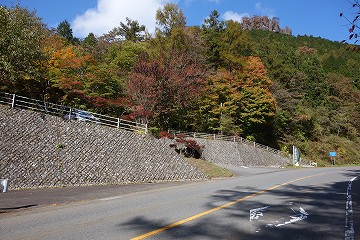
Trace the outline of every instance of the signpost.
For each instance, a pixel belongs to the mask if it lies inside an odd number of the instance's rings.
[[[301,159],[300,157],[300,153],[299,149],[295,146],[293,146],[293,163],[295,166],[299,166],[300,164]]]
[[[329,155],[331,159],[332,164],[335,165],[336,163],[336,159],[335,159],[337,155],[337,153],[333,151],[334,152],[329,152]]]

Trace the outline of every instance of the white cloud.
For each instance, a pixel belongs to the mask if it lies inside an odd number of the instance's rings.
[[[245,17],[249,17],[249,14],[247,13],[238,13],[230,11],[228,11],[223,14],[224,21],[225,20],[231,20],[236,21],[241,23],[242,22],[242,18]]]
[[[261,14],[259,15],[267,16],[271,18],[276,16],[276,11],[274,9],[268,8],[263,6],[261,2],[255,4],[255,10]]]
[[[76,37],[85,37],[91,32],[99,36],[110,31],[115,27],[119,26],[121,22],[126,22],[126,17],[139,22],[139,24],[145,25],[150,32],[154,32],[156,23],[155,17],[156,11],[160,8],[167,2],[174,2],[170,0],[135,0],[131,1],[127,0],[98,0],[97,7],[95,8],[89,9],[81,15],[78,15],[72,23],[72,28]]]

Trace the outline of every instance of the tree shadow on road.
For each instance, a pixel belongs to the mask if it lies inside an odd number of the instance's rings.
[[[345,211],[346,193],[348,182],[336,182],[336,183],[325,185],[321,187],[313,185],[301,185],[289,184],[266,192],[255,197],[242,200],[241,199],[264,189],[260,189],[238,186],[232,189],[220,190],[211,195],[210,201],[206,205],[206,209],[213,209],[229,202],[237,202],[225,208],[189,222],[167,230],[153,236],[151,239],[307,239],[344,239],[345,225]],[[154,220],[139,216],[121,225],[121,227],[142,229],[143,233],[150,232],[164,227],[172,223],[164,220]],[[254,219],[250,222],[250,210],[269,206],[258,219]],[[299,221],[295,221],[290,224],[282,224],[290,221],[298,213],[300,208],[304,209],[308,215]],[[351,170],[344,173],[349,179],[360,174],[359,170]],[[277,205],[271,205],[272,198],[276,198]]]

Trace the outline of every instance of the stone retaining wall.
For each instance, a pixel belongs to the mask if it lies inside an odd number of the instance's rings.
[[[272,153],[262,149],[242,143],[236,142],[216,140],[194,139],[201,145],[205,145],[205,148],[202,157],[207,160],[216,164],[229,165],[263,167],[263,166],[270,167],[281,167],[290,164],[290,159],[280,155]]]
[[[102,184],[115,184],[140,182],[190,180],[207,179],[208,176],[191,165],[171,149],[163,142],[148,136],[106,127],[94,124],[74,121],[66,121],[62,118],[20,109],[12,109],[4,105],[0,105],[0,178],[11,178],[11,188],[36,188],[41,187]]]

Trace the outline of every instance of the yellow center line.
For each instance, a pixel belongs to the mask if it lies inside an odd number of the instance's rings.
[[[321,174],[317,174],[304,177],[293,180],[265,189],[244,197],[220,206],[211,209],[192,216],[190,217],[179,221],[168,225],[150,232],[144,234],[131,239],[132,240],[139,240],[144,239],[153,235],[155,235],[167,230],[173,228],[204,216],[217,211],[223,209],[240,202],[265,193],[267,192],[283,186],[287,185],[291,183],[309,178],[318,176],[323,175],[329,173],[319,173]]]

